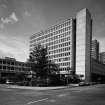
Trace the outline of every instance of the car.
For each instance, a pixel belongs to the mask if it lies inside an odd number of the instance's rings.
[[[14,84],[14,82],[10,80],[8,80],[7,79],[6,84]]]
[[[89,86],[90,84],[85,82],[81,82],[80,81],[79,86]]]

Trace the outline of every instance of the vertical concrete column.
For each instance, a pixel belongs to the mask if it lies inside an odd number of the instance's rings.
[[[0,79],[1,77],[1,71],[0,73]]]
[[[86,8],[77,13],[76,18],[76,74],[78,75],[82,75],[84,80],[87,82],[91,81],[91,48],[92,32],[92,24],[91,15],[87,9]]]

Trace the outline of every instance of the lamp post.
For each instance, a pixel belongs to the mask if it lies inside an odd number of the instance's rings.
[[[31,87],[32,85],[33,76],[36,74],[32,71],[30,71],[30,76],[29,74],[30,82]]]
[[[68,86],[68,74],[65,75],[66,79],[66,83]]]
[[[32,71],[30,71],[30,76],[29,74],[30,79],[30,83],[29,83],[32,87],[32,79],[33,75],[32,77]]]
[[[70,69],[71,68],[67,67],[67,73],[66,77],[67,87],[69,82],[68,79],[70,78],[68,78],[70,73]]]

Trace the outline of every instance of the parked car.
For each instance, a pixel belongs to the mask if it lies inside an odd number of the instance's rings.
[[[13,81],[9,80],[8,81],[7,79],[6,84],[15,84]]]
[[[89,86],[90,84],[85,82],[81,82],[80,81],[79,86]]]

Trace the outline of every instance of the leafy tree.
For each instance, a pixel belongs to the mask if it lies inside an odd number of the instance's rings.
[[[48,76],[57,74],[58,72],[59,66],[53,62],[49,60],[48,61],[48,62],[46,66],[43,68],[47,70],[47,74]]]
[[[47,63],[47,47],[45,48],[40,45],[36,45],[38,46],[35,46],[33,50],[30,54],[29,62],[30,61],[38,64],[42,64]]]
[[[48,61],[47,56],[47,48],[45,48],[40,45],[36,46],[35,46],[33,50],[30,54],[30,56],[29,61],[30,61],[34,63],[32,67],[32,70],[36,72],[36,76],[42,78],[45,76],[46,71],[44,69],[44,65],[46,65]]]
[[[49,59],[48,61],[47,47],[46,48],[42,47],[44,46],[38,45],[36,46],[35,46],[33,50],[30,54],[29,61],[34,63],[32,67],[32,69],[35,73],[36,71],[36,77],[39,78],[43,79],[44,78],[48,78],[48,76],[52,75],[50,74],[55,74],[58,69],[58,66],[54,63],[52,63]]]

